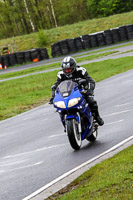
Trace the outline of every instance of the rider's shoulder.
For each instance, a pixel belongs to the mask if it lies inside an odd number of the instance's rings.
[[[62,70],[57,73],[57,78],[58,76],[61,80],[61,78],[64,74]]]
[[[84,75],[86,73],[86,69],[84,67],[78,66],[77,67],[77,71],[79,71]]]

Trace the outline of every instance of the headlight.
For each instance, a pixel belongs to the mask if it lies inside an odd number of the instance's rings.
[[[54,103],[56,107],[62,108],[66,108],[64,101],[59,101]]]
[[[79,96],[78,98],[76,98],[69,100],[68,107],[72,107],[77,104],[78,104],[81,99]]]

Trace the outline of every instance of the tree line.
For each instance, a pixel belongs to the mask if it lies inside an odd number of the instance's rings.
[[[55,27],[62,26],[67,24],[71,24],[88,19],[96,18],[124,12],[133,10],[133,5],[132,0],[75,0],[0,0],[0,39],[27,34],[43,29],[50,29]]]

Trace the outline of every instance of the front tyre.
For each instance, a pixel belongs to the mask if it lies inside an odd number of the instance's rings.
[[[81,140],[81,134],[79,133],[78,122],[74,119],[71,119],[67,120],[67,125],[66,123],[67,128],[67,132],[70,144],[73,149],[78,150],[80,149],[82,141]]]

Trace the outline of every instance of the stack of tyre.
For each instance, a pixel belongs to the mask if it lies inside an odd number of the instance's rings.
[[[113,43],[116,43],[121,41],[120,37],[119,28],[113,28],[115,29],[111,29],[112,36],[113,40]]]
[[[133,24],[129,25],[126,26],[127,31],[127,35],[129,40],[132,39],[133,39]]]
[[[62,55],[66,55],[69,54],[70,50],[69,49],[68,43],[66,38],[65,40],[63,40],[59,41],[59,45],[62,53]]]
[[[90,40],[90,36],[88,35],[83,35],[82,38],[84,49],[91,48]]]
[[[96,34],[98,45],[99,46],[104,46],[106,44],[105,41],[104,32],[102,32],[104,31],[100,32]]]
[[[52,57],[61,56],[62,54],[62,52],[58,41],[56,44],[55,42],[52,46],[51,44],[51,53]]]
[[[84,44],[82,38],[83,37],[76,37],[75,39],[74,37],[75,46],[78,52],[79,51],[84,49]]]
[[[113,38],[110,28],[109,30],[105,30],[104,33],[105,42],[108,46],[109,45],[113,43]]]
[[[68,49],[69,47],[69,52],[73,53],[71,52],[77,52],[77,49],[75,43],[74,38],[72,39],[67,39]]]
[[[95,48],[96,47],[107,45],[109,45],[123,41],[127,41],[128,40],[133,39],[133,24],[129,25],[127,25],[118,27],[95,33],[91,34],[87,34],[82,36],[71,39],[67,39],[56,43],[51,46],[52,50],[52,56],[54,57],[58,56],[65,55],[79,51],[83,49]]]
[[[13,66],[17,64],[21,64],[31,62],[33,62],[34,59],[37,59],[38,61],[46,59],[49,59],[49,56],[46,48],[36,48],[38,49],[33,49],[25,51],[19,52],[14,53],[1,56],[0,57],[0,64],[2,64],[3,68],[6,64],[7,68],[9,66]]]

